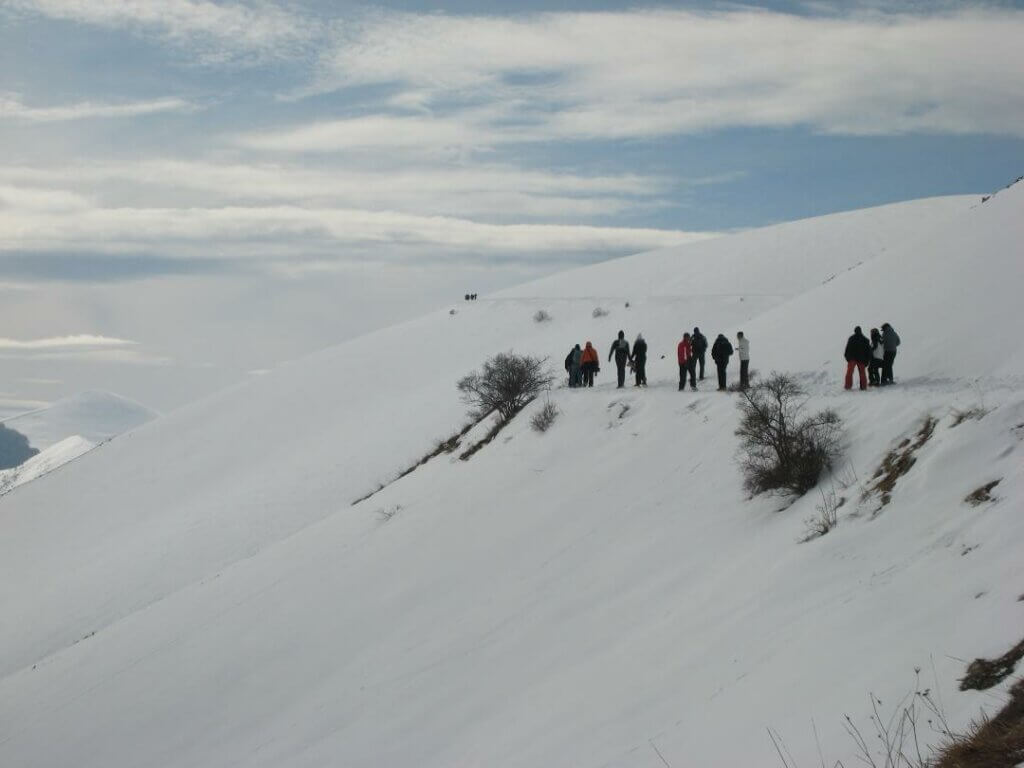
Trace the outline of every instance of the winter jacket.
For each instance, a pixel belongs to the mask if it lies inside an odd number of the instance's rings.
[[[749,361],[749,340],[745,337],[738,340],[738,356],[741,361]]]
[[[647,343],[642,337],[638,337],[633,346],[633,359],[639,362],[645,362],[647,354]]]
[[[844,353],[845,359],[849,362],[856,362],[866,365],[871,362],[872,352],[869,340],[859,330],[849,337]]]
[[[570,370],[572,363],[573,352],[571,349],[566,357],[564,363],[564,367],[566,371]]]
[[[577,344],[570,353],[570,367],[574,367],[576,368],[580,367],[582,360],[582,351]]]
[[[713,360],[718,363],[727,363],[734,351],[732,345],[724,335],[719,335],[713,345],[711,351],[711,355]]]
[[[611,345],[608,357],[609,361],[615,356],[617,364],[625,365],[630,356],[630,347],[628,342],[625,338],[617,339]]]
[[[890,324],[885,324],[882,328],[882,342],[885,352],[895,352],[900,344],[900,337]]]
[[[693,350],[691,340],[683,338],[677,348],[677,354],[679,365],[686,365],[693,356]]]
[[[871,349],[873,358],[880,361],[884,359],[884,346],[881,339],[881,335],[874,330],[871,340]]]
[[[591,364],[596,368],[599,362],[599,358],[596,349],[592,346],[590,342],[587,342],[585,347],[582,351],[581,358],[581,364],[584,365]]]
[[[702,355],[707,351],[708,345],[707,338],[701,333],[695,333],[691,339],[691,343],[693,350],[693,354],[698,357]]]

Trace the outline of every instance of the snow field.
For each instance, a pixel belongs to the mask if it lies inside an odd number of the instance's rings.
[[[812,717],[831,761],[852,754],[841,714],[866,715],[868,690],[890,703],[908,691],[918,665],[958,725],[999,696],[954,691],[967,659],[1001,652],[1024,632],[1020,455],[1024,406],[1020,342],[988,332],[1015,322],[1023,194],[1015,187],[976,208],[976,198],[924,201],[790,224],[579,270],[365,337],[158,420],[7,496],[0,503],[0,606],[0,762],[16,765],[660,766],[656,748],[674,765],[768,765],[775,759],[765,727],[781,732],[800,764],[817,764]],[[780,512],[780,499],[745,499],[735,462],[735,395],[676,391],[675,342],[697,323],[708,336],[742,327],[750,337],[754,369],[795,371],[811,393],[810,408],[837,407],[849,427],[848,463],[857,477],[835,530],[815,542],[797,543],[818,499],[812,494]],[[571,344],[589,338],[603,356],[598,388],[552,392],[561,416],[544,436],[529,430],[531,407],[467,463],[444,454],[355,507],[350,502],[412,463],[465,422],[453,383],[489,355],[507,349],[549,355],[556,370]],[[903,336],[895,389],[846,394],[839,389],[842,344],[856,321],[891,320]],[[880,513],[859,492],[883,457],[931,413],[941,422]],[[615,390],[606,350],[618,327],[649,338],[649,390]],[[935,306],[966,306],[960,322],[935,335]],[[994,502],[972,507],[963,497],[998,476]],[[951,409],[981,405],[991,412],[952,428]],[[529,318],[542,307],[555,319],[538,325]],[[970,370],[950,371],[950,348]],[[607,318],[590,317],[598,304],[612,310]]]

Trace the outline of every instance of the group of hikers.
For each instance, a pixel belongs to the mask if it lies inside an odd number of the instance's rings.
[[[854,370],[859,373],[860,390],[865,390],[870,386],[885,386],[893,383],[893,365],[900,342],[899,336],[889,323],[882,323],[881,329],[871,328],[870,339],[863,334],[861,327],[857,326],[847,342],[844,355],[847,362],[845,389],[852,389]],[[608,361],[615,359],[618,389],[625,386],[627,365],[635,377],[635,387],[647,387],[646,369],[648,346],[641,332],[631,346],[621,329],[608,351]],[[692,333],[686,332],[676,348],[679,368],[679,391],[685,390],[688,381],[691,389],[697,391],[697,380],[704,381],[708,339],[696,326]],[[724,334],[718,334],[709,351],[716,367],[719,392],[727,389],[727,368],[732,354],[738,354],[740,364],[739,389],[749,388],[749,371],[750,349],[748,340],[741,330],[737,335],[735,348]],[[600,357],[591,342],[587,341],[582,349],[577,343],[564,359],[570,387],[593,387],[595,375],[600,371]]]
[[[854,370],[858,372],[860,389],[865,390],[870,386],[885,386],[893,383],[893,365],[900,342],[900,337],[890,323],[882,323],[881,330],[873,327],[870,332],[870,339],[864,335],[860,326],[856,326],[846,345],[844,355],[847,365],[844,385],[847,390],[852,389]]]
[[[648,346],[641,332],[631,346],[621,329],[608,352],[608,361],[615,359],[618,389],[625,386],[627,365],[635,376],[635,387],[647,387],[646,369]],[[684,390],[688,379],[693,390],[697,389],[697,380],[704,380],[708,340],[696,326],[692,333],[686,332],[676,348],[680,375],[679,390]],[[727,367],[733,354],[738,352],[740,363],[740,389],[746,389],[749,385],[749,343],[742,332],[738,332],[736,350],[724,334],[719,334],[711,348],[711,356],[717,368],[719,390],[727,390]],[[596,373],[600,370],[598,352],[588,340],[582,350],[579,344],[574,345],[565,359],[565,369],[568,374],[570,387],[592,387]]]

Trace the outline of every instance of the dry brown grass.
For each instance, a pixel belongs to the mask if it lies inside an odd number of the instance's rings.
[[[866,500],[872,495],[879,495],[882,507],[889,503],[892,492],[899,478],[907,474],[917,461],[915,453],[930,440],[939,421],[929,414],[925,419],[921,426],[913,438],[905,438],[887,454],[872,477],[872,485],[865,489],[861,500]]]
[[[961,681],[960,690],[985,690],[996,685],[1012,674],[1017,662],[1024,658],[1024,639],[1000,657],[990,660],[978,658],[973,661],[968,667],[965,677]]]
[[[974,506],[978,506],[983,503],[994,501],[995,499],[991,494],[992,489],[1000,483],[1002,478],[1000,478],[983,485],[973,491],[965,497],[964,501]]]
[[[934,768],[1014,768],[1024,762],[1024,680],[1020,680],[1010,690],[1010,701],[998,714],[990,718],[984,718],[971,726],[967,732],[953,739],[941,749],[933,764]]]

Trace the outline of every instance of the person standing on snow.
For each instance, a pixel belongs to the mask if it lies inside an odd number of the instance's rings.
[[[582,362],[582,351],[579,344],[575,344],[568,357],[569,386],[575,388],[581,386],[582,382],[581,368]]]
[[[705,358],[708,345],[707,339],[700,331],[698,327],[694,327],[691,339],[694,354],[699,371],[699,380],[704,381],[705,365]]]
[[[866,366],[871,362],[872,352],[870,342],[863,334],[860,326],[856,326],[853,334],[849,337],[843,354],[847,362],[847,369],[844,384],[846,390],[852,389],[854,369],[858,370],[860,390],[867,390],[867,381],[865,371]]]
[[[599,371],[599,359],[598,354],[590,341],[587,341],[581,355],[581,368],[583,379],[581,386],[593,387],[595,374]]]
[[[625,338],[624,331],[620,330],[617,338],[612,344],[609,351],[608,359],[610,362],[614,355],[617,370],[618,384],[618,388],[624,388],[626,365],[630,358],[630,347],[628,342]]]
[[[689,374],[692,389],[696,392],[695,365],[695,361],[690,333],[686,331],[677,348],[677,356],[680,374],[679,389],[681,391],[685,390],[687,375]]]
[[[724,335],[719,333],[711,349],[711,356],[716,365],[718,378],[718,387],[719,391],[723,391],[727,389],[726,376],[726,369],[730,358],[734,351],[732,345]]]
[[[646,371],[647,344],[642,334],[638,334],[633,346],[632,361],[635,367],[636,387],[647,386]]]
[[[868,368],[869,386],[876,386],[880,385],[880,374],[882,369],[884,357],[884,347],[881,334],[877,328],[873,328],[870,332],[870,341],[872,353],[872,357]]]
[[[883,364],[881,378],[881,385],[893,384],[893,363],[896,357],[897,349],[900,344],[900,337],[892,326],[888,323],[883,323],[881,327],[881,331],[883,350]]]
[[[737,332],[737,341],[738,355],[740,362],[740,389],[745,390],[749,388],[749,361],[750,357],[749,348],[749,340],[745,337],[743,331]]]

